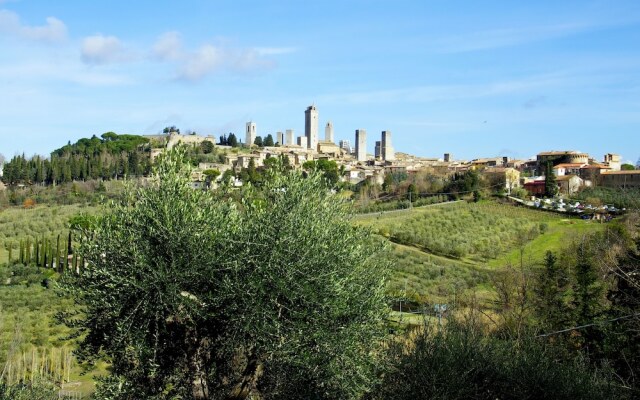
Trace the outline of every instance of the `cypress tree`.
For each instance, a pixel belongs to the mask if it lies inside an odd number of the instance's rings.
[[[551,162],[547,162],[545,170],[545,196],[550,197],[555,197],[558,192],[558,188],[555,175],[553,171],[553,166]]]
[[[26,245],[25,249],[26,251],[26,255],[25,259],[26,263],[25,265],[29,265],[31,261],[31,245],[30,240],[28,237],[26,240]]]
[[[36,235],[35,242],[35,247],[34,252],[35,250],[35,259],[34,261],[36,265],[39,265],[40,258],[40,247],[39,249],[40,244],[37,236]]]
[[[55,256],[56,256],[54,265],[58,272],[61,272],[60,267],[60,235],[58,234],[57,238]]]
[[[54,269],[55,264],[54,263],[54,250],[53,245],[50,245],[50,255],[49,253],[50,266],[48,266],[52,269]]]

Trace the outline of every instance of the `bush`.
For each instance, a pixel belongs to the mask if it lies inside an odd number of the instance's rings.
[[[479,327],[469,324],[460,325],[454,322],[441,329],[424,329],[391,344],[388,354],[394,365],[384,376],[377,389],[367,396],[367,400],[388,399],[401,400],[408,399],[475,399],[479,400],[512,399],[600,399],[624,398],[624,394],[617,388],[613,377],[600,370],[592,370],[580,359],[564,363],[556,362],[553,349],[531,337],[520,341],[499,339],[483,334]]]

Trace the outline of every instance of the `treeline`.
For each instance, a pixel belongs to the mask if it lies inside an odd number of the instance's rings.
[[[623,208],[640,210],[640,189],[631,189],[600,187],[588,187],[573,195],[573,199],[576,200],[594,205],[609,204],[613,205],[618,208]]]
[[[4,166],[3,181],[9,185],[24,184],[53,185],[75,181],[84,181],[92,179],[100,179],[107,180],[148,175],[151,165],[147,143],[149,139],[134,135],[118,135],[112,132],[107,132],[99,138],[95,136],[89,139],[84,138],[73,144],[70,143],[52,152],[49,159],[36,155],[28,159],[24,154],[15,156]]]

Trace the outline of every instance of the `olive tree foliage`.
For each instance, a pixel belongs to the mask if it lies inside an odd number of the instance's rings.
[[[241,202],[226,200],[224,196],[190,189],[184,151],[178,148],[167,153],[158,164],[155,178],[149,186],[133,191],[114,204],[91,226],[77,231],[85,264],[78,275],[67,274],[62,287],[78,301],[80,313],[66,317],[69,324],[76,326],[83,339],[78,350],[83,361],[107,360],[113,373],[99,385],[97,397],[117,399],[154,398],[212,399],[217,398],[355,398],[370,387],[374,380],[386,312],[384,286],[388,267],[379,253],[384,250],[368,231],[350,225],[348,209],[328,191],[320,174],[304,175],[274,168],[260,189],[248,188]]]

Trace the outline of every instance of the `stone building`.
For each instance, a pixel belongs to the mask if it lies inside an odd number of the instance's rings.
[[[483,173],[492,187],[496,189],[500,188],[504,189],[507,193],[511,193],[511,190],[520,187],[520,177],[521,173],[517,170],[513,168],[497,167],[493,168],[487,168],[483,170]]]
[[[550,151],[548,152],[542,152],[538,154],[536,158],[538,174],[543,175],[547,163],[550,162],[554,166],[561,164],[589,164],[589,156],[588,154],[575,151]]]
[[[584,180],[578,176],[573,174],[565,175],[557,177],[556,179],[559,189],[559,193],[570,196],[580,190],[584,185]]]
[[[347,154],[351,154],[352,152],[352,148],[349,140],[340,140],[339,143],[339,147]]]
[[[216,142],[216,138],[212,136],[186,135],[180,134],[176,132],[171,132],[168,136],[166,140],[166,148],[170,149],[181,143],[185,144],[198,145],[205,141],[211,141],[215,146]]]
[[[600,175],[600,185],[607,187],[616,188],[640,188],[640,170],[623,170],[621,171],[616,171],[602,172]]]
[[[609,153],[604,155],[604,164],[609,167],[610,167],[612,171],[620,171],[621,169],[622,164],[621,155]]]

